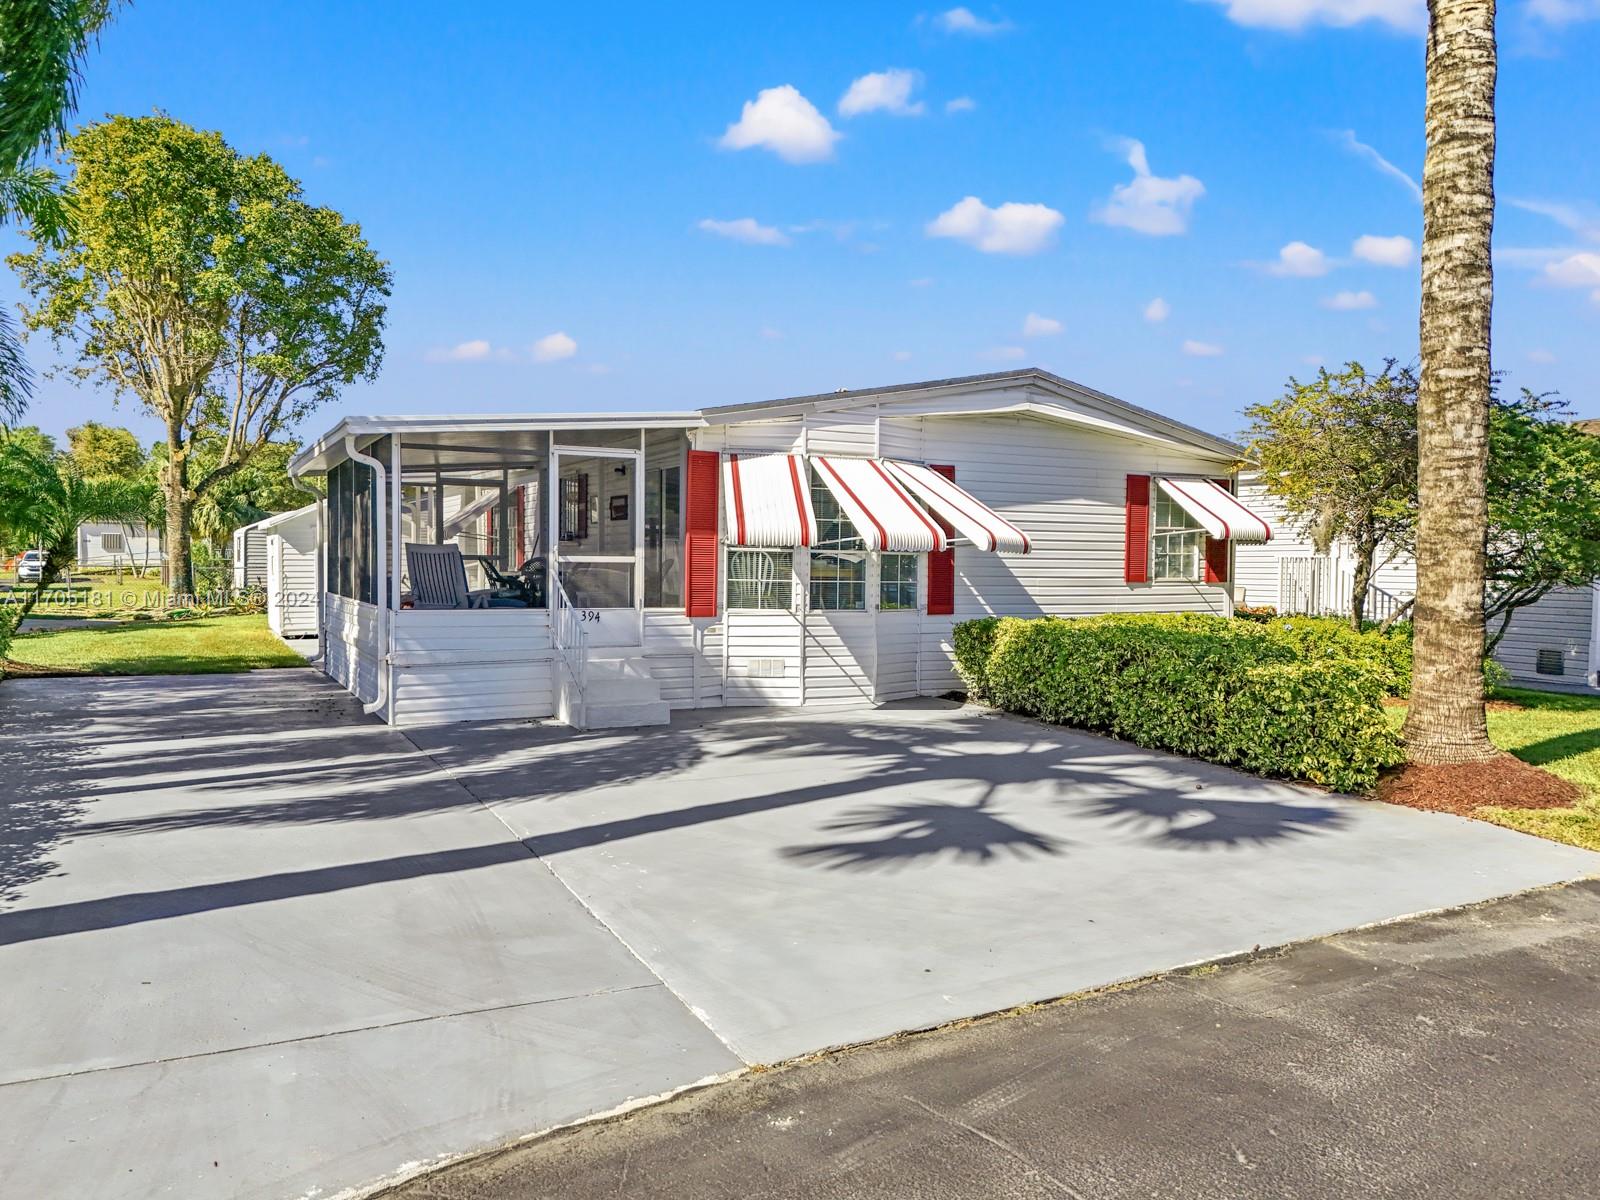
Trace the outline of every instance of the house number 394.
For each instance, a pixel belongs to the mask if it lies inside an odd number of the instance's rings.
[[[581,620],[584,622],[599,622],[601,614],[598,610],[587,609],[581,611]]]

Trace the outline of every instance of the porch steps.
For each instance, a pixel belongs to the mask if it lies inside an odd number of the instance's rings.
[[[670,717],[670,704],[660,696],[660,685],[652,676],[644,657],[637,653],[591,650],[588,658],[585,692],[581,702],[567,704],[564,720],[581,729],[622,728],[667,724]]]

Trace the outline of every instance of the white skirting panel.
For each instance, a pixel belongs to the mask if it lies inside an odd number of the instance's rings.
[[[394,725],[413,725],[480,720],[547,717],[554,714],[553,661],[548,616],[544,610],[494,609],[486,610],[402,610],[395,614],[390,706]]]
[[[377,606],[325,592],[323,599],[325,614],[325,641],[322,647],[324,672],[366,704],[377,698],[382,656],[377,637]]]

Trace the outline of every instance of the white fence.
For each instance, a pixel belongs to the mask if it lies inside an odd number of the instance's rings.
[[[1346,616],[1350,613],[1354,586],[1353,571],[1325,555],[1284,556],[1279,561],[1279,611],[1286,614],[1326,616]],[[1393,593],[1369,584],[1366,598],[1365,615],[1368,620],[1383,621],[1395,615],[1410,600],[1409,596]]]

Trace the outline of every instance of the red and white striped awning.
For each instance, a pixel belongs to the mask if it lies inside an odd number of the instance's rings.
[[[725,501],[728,545],[765,548],[788,548],[809,546],[814,541],[817,527],[811,501],[808,471],[804,458],[786,453],[755,456],[729,455],[723,462],[723,490]]]
[[[1267,521],[1241,503],[1227,490],[1207,479],[1156,477],[1156,486],[1204,529],[1211,538],[1246,543],[1265,543],[1272,539],[1272,529]]]
[[[947,545],[947,539],[941,527],[889,471],[886,464],[877,460],[814,455],[810,458],[821,478],[869,549],[902,552],[942,551]]]
[[[939,516],[980,549],[1008,554],[1025,554],[1031,552],[1031,541],[1023,531],[967,492],[950,479],[926,466],[887,459],[882,465]]]

